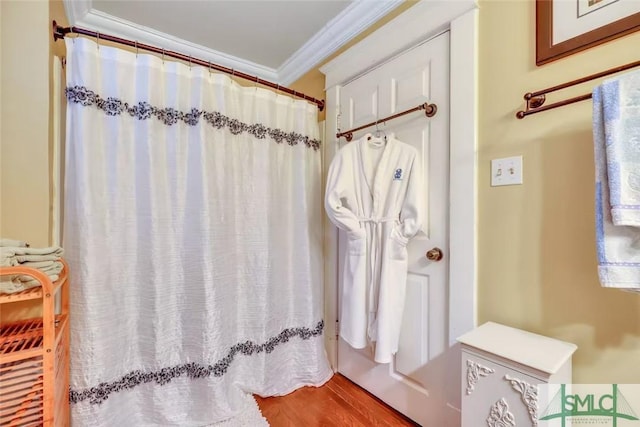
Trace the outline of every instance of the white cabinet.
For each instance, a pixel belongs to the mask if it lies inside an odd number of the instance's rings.
[[[577,347],[573,344],[494,323],[490,321],[460,337],[462,360],[462,382],[461,387],[462,399],[462,427],[510,427],[526,427],[538,425],[538,385],[546,383],[571,383],[571,356]]]

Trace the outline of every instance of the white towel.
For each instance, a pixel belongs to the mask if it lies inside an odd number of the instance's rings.
[[[640,72],[635,71],[604,82],[601,88],[604,102],[604,117],[606,152],[612,218],[614,225],[624,225],[640,227]]]
[[[59,261],[63,254],[63,249],[57,246],[42,248],[30,248],[26,242],[19,241],[11,239],[0,239],[0,267],[24,266],[37,269],[47,275],[52,282],[59,280],[59,275],[63,268],[63,264]],[[9,276],[0,276],[0,293],[14,293],[40,285],[39,281],[27,275],[11,275]]]
[[[12,246],[10,247],[0,247],[0,266],[14,266],[20,263],[30,262],[53,261],[59,260],[63,254],[63,249],[59,247],[34,248],[26,247]]]
[[[9,294],[19,292],[29,288],[22,282],[6,276],[2,276],[0,279],[0,294]],[[35,284],[32,286],[30,287],[35,287]]]
[[[63,268],[63,264],[60,262],[52,262],[51,265],[43,267],[37,269],[49,277],[53,281],[57,280],[58,277]],[[21,275],[18,279],[23,282],[30,282],[37,281],[30,276],[26,275]],[[28,263],[19,265],[22,266],[27,266]],[[55,279],[53,278],[55,275]]]
[[[29,275],[13,275],[11,276],[4,276],[0,277],[0,293],[13,293],[34,287],[40,286],[40,282]],[[30,263],[20,264],[20,266],[35,268],[34,264],[40,264],[39,270],[49,277],[49,279],[53,282],[57,281],[64,265],[58,261],[55,262],[37,263]]]
[[[17,256],[40,255],[54,255],[61,256],[63,253],[63,249],[57,246],[50,247],[39,248],[25,247],[2,247],[1,249],[8,253],[12,253]]]
[[[602,286],[640,292],[640,177],[638,173],[640,169],[640,72],[633,72],[614,79],[607,80],[593,91],[593,125],[596,171],[596,235],[599,277]]]
[[[23,241],[5,238],[0,238],[0,247],[29,247],[29,244]]]
[[[0,247],[0,267],[8,267],[17,265],[18,263],[17,259],[15,259],[15,253],[12,249],[14,247]]]
[[[60,254],[55,253],[49,254],[44,254],[40,255],[34,254],[20,255],[16,255],[15,258],[20,264],[30,262],[56,261],[61,258],[61,251]]]
[[[45,269],[54,265],[60,262],[51,260],[46,261],[32,261],[21,263],[21,266],[26,267],[40,269]]]

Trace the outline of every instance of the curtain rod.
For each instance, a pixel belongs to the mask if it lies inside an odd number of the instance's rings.
[[[604,71],[567,82],[545,89],[530,93],[525,93],[524,98],[526,105],[524,111],[519,111],[515,114],[518,119],[522,119],[529,115],[586,100],[592,97],[591,93],[586,94],[550,104],[544,105],[546,98],[546,94],[580,84],[592,80],[603,77],[640,66],[640,61],[630,63],[609,69]]]
[[[72,33],[96,38],[96,40],[104,40],[125,45],[170,57],[194,64],[200,65],[212,70],[221,72],[260,84],[311,102],[317,105],[320,111],[324,110],[325,103],[324,100],[319,100],[310,96],[287,87],[248,74],[207,61],[199,59],[173,51],[168,50],[130,40],[77,27],[63,27],[57,24],[55,19],[52,24],[54,41],[64,38],[66,34]]]
[[[415,107],[393,115],[375,121],[343,132],[339,132],[336,134],[336,138],[344,137],[349,143],[353,138],[353,133],[358,131],[378,124],[379,123],[388,121],[405,115],[413,112],[421,110],[425,110],[425,117],[431,117],[435,115],[437,111],[437,106],[434,104],[425,103],[419,105]]]

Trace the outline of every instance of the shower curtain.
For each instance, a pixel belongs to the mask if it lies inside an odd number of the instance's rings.
[[[72,277],[71,308],[71,398],[73,426],[204,426],[232,417],[241,410],[247,392],[268,396],[285,394],[305,385],[320,386],[332,376],[323,347],[320,158],[316,106],[255,87],[242,87],[226,76],[208,70],[96,44],[92,39],[67,39],[67,119],[64,238],[63,242]]]

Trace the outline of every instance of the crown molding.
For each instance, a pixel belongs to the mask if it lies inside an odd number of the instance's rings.
[[[63,0],[65,12],[70,26],[74,26],[79,24],[78,23],[93,9],[92,0]]]
[[[405,0],[390,0],[380,1],[363,0],[353,2],[338,15],[330,21],[280,66],[277,72],[280,82],[284,85],[289,85],[330,55],[401,4]]]
[[[154,29],[131,22],[97,10],[92,10],[83,17],[76,25],[86,27],[94,31],[107,33],[119,37],[128,39],[174,51],[200,59],[211,62],[271,81],[278,81],[278,76],[275,69],[258,64],[193,43]],[[70,1],[75,4],[75,0]]]

